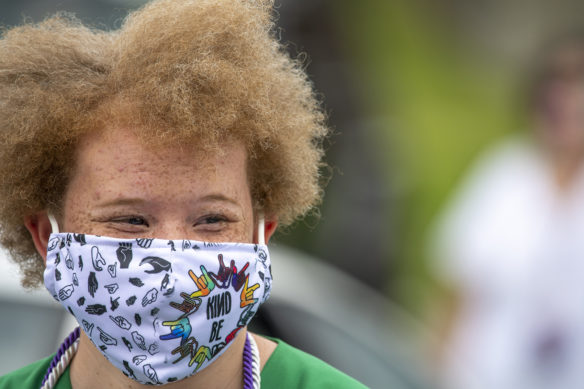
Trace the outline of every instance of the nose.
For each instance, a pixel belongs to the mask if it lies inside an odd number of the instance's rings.
[[[152,227],[151,232],[155,238],[167,239],[172,240],[183,239],[187,238],[190,239],[195,238],[191,236],[193,233],[190,224],[185,222],[184,220],[180,220],[169,218],[163,219],[165,220],[160,220]]]

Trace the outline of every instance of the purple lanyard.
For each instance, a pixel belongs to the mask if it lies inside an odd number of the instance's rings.
[[[243,377],[244,389],[254,389],[253,376],[253,356],[249,337],[251,336],[247,332],[243,355]],[[80,336],[80,328],[76,327],[71,333],[61,344],[55,356],[52,360],[42,382],[41,387],[42,388],[47,380],[52,371],[57,365],[65,352]]]

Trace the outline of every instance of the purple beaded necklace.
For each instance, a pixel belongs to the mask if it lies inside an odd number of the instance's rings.
[[[41,384],[41,389],[49,388],[53,388],[63,371],[60,370],[56,375],[54,370],[59,366],[63,370],[67,367],[71,358],[76,351],[78,340],[80,336],[80,328],[76,327],[71,333],[61,344],[55,356],[51,362]],[[260,385],[259,364],[259,354],[255,341],[251,335],[247,332],[243,355],[243,377],[244,389],[259,389]],[[52,380],[50,380],[52,372],[54,377]],[[61,359],[66,356],[64,361]]]

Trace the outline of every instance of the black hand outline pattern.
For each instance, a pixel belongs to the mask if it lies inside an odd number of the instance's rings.
[[[125,318],[121,316],[115,316],[110,315],[109,317],[118,327],[122,329],[129,330],[132,326],[130,322]]]
[[[148,264],[152,266],[152,270],[145,270],[145,273],[151,274],[158,273],[165,271],[172,271],[170,262],[162,258],[154,256],[147,256],[141,260],[140,265]]]
[[[73,294],[74,290],[73,284],[68,284],[60,289],[58,293],[58,296],[61,301],[67,300]]]
[[[160,351],[158,343],[154,343],[149,346],[148,351],[150,355],[154,355],[160,352]]]
[[[167,244],[168,245],[170,245],[171,251],[176,251],[175,246],[175,245],[174,241],[170,240],[169,240]]]
[[[131,352],[133,348],[132,344],[126,338],[122,336],[122,340],[125,346],[127,347],[129,352]]]
[[[167,288],[170,279],[169,278],[169,273],[166,273],[161,283],[161,287],[160,289],[161,291]]]
[[[123,372],[125,375],[132,379],[137,380],[137,378],[126,360],[123,360],[123,365],[126,370],[126,372]]]
[[[174,292],[174,288],[169,288],[171,289],[167,289],[163,294],[163,296],[169,296],[173,294]]]
[[[85,310],[88,314],[95,315],[101,315],[106,312],[107,312],[107,308],[104,305],[100,304],[91,304],[93,305],[88,305]]]
[[[98,283],[95,272],[90,272],[90,274],[88,278],[88,290],[92,297],[95,297],[95,292],[97,291],[98,287]]]
[[[73,235],[73,239],[76,241],[82,246],[86,244],[85,234],[78,234],[74,233]]]
[[[129,282],[133,285],[138,287],[142,287],[144,284],[141,279],[136,277],[131,277],[133,278],[129,278]]]
[[[117,343],[117,339],[116,339],[104,331],[98,326],[96,328],[100,333],[99,337],[101,341],[105,344],[109,346],[116,346],[118,342]]]
[[[139,246],[146,249],[150,248],[151,245],[154,239],[148,238],[138,238],[140,239],[136,239],[136,241],[138,245]]]
[[[265,262],[267,259],[267,254],[264,249],[260,249],[258,252],[258,256],[260,260],[260,262],[265,263]]]
[[[112,278],[116,278],[117,268],[117,262],[114,262],[116,263],[107,266],[107,270],[110,275]]]
[[[115,293],[119,288],[119,285],[116,283],[112,283],[114,284],[109,284],[104,286],[104,288],[108,290],[108,292],[110,295]]]
[[[133,357],[132,362],[137,366],[139,365],[147,359],[147,356],[145,355],[137,355]]]
[[[192,247],[191,242],[188,240],[183,240],[182,243],[182,251],[184,251]]]
[[[56,236],[52,238],[51,238],[48,243],[47,251],[51,251],[55,249],[58,246],[60,242],[60,238]]]
[[[143,366],[144,375],[145,374],[153,383],[157,384],[161,384],[161,383],[158,379],[156,371],[150,364],[147,364]]]
[[[157,301],[158,291],[154,288],[152,288],[145,294],[142,300],[142,307],[146,307],[148,305],[153,303]]]
[[[110,298],[110,307],[111,311],[115,311],[119,306],[119,301],[120,297],[118,297],[114,299],[111,296]]]
[[[83,319],[82,322],[83,327],[85,332],[90,336],[92,335],[92,331],[94,327],[94,324],[92,323],[90,323]]]
[[[101,267],[106,265],[106,263],[97,246],[93,246],[91,250],[92,263],[95,270],[97,271],[101,271],[104,269]]]
[[[116,255],[120,264],[120,269],[127,269],[133,257],[132,246],[132,242],[120,242],[118,247],[116,251]]]
[[[139,333],[137,331],[133,331],[131,334],[134,342],[139,348],[145,351],[146,351],[146,345],[144,337]]]

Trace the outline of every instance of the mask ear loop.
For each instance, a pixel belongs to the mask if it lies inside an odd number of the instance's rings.
[[[258,244],[265,245],[265,222],[263,214],[260,214],[258,224]]]
[[[52,233],[59,233],[59,229],[58,224],[55,218],[52,214],[49,213],[48,216],[52,229]]]

